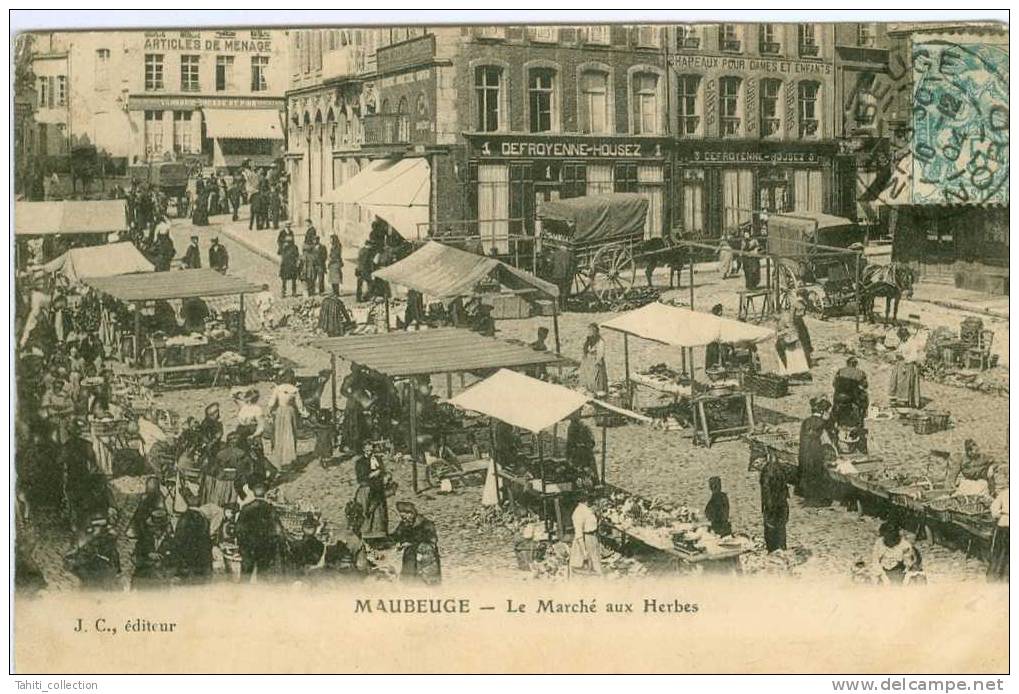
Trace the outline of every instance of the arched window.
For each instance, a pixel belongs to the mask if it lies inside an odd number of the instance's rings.
[[[410,142],[410,122],[408,112],[408,101],[405,96],[400,98],[397,110],[397,128],[398,142]]]

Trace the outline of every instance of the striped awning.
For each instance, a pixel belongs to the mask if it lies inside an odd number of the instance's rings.
[[[324,339],[311,342],[312,346],[330,353],[346,361],[358,364],[388,376],[397,377],[477,371],[486,369],[515,368],[541,364],[555,364],[561,359],[553,353],[535,350],[528,346],[484,336],[466,329],[440,328],[435,330],[405,331]]]
[[[86,278],[84,283],[100,292],[122,301],[143,301],[177,299],[196,297],[212,297],[256,293],[266,290],[266,285],[253,283],[206,268],[147,273],[132,274],[109,277]]]

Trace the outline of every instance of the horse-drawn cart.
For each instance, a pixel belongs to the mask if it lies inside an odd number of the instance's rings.
[[[852,313],[860,298],[863,264],[862,251],[863,231],[857,224],[846,218],[822,213],[804,211],[772,214],[767,219],[768,234],[767,253],[776,258],[779,305],[786,308],[794,297],[801,296],[809,309],[824,316]]]
[[[644,267],[648,285],[652,284],[652,273],[659,264],[668,264],[675,274],[682,267],[689,251],[672,237],[647,238],[646,222],[649,204],[647,197],[634,193],[613,193],[542,202],[536,215],[541,222],[541,244],[546,263],[543,275],[558,284],[563,296],[578,295],[590,290],[601,300],[625,294],[635,285],[638,267]]]

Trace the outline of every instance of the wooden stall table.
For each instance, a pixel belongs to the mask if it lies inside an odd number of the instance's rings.
[[[625,530],[603,519],[600,524],[600,533],[611,543],[615,543],[622,553],[635,543],[667,556],[672,564],[674,570],[678,571],[686,567],[703,564],[706,571],[725,573],[740,573],[738,557],[748,550],[735,548],[718,552],[702,552],[696,553],[678,549],[673,544],[666,545],[656,539],[643,534],[636,528]]]
[[[773,293],[767,289],[760,289],[756,290],[749,290],[739,291],[739,303],[738,316],[739,320],[745,320],[754,317],[761,321],[774,312]],[[758,311],[756,303],[759,299],[762,303]]]
[[[692,398],[693,415],[694,441],[709,448],[717,438],[729,436],[739,436],[753,431],[756,426],[753,409],[753,395],[743,390],[731,393],[717,394],[710,393]],[[714,404],[723,405],[729,403],[741,403],[743,408],[741,420],[739,425],[714,428],[708,415],[709,408]]]

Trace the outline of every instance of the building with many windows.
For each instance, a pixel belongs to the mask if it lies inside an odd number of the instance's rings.
[[[38,118],[45,134],[46,152],[67,151],[67,145],[91,145],[129,163],[178,158],[194,159],[207,166],[231,167],[247,157],[268,164],[281,153],[284,136],[281,118],[285,80],[285,31],[247,29],[237,30],[85,32],[60,32],[38,35],[33,68],[37,76]]]

